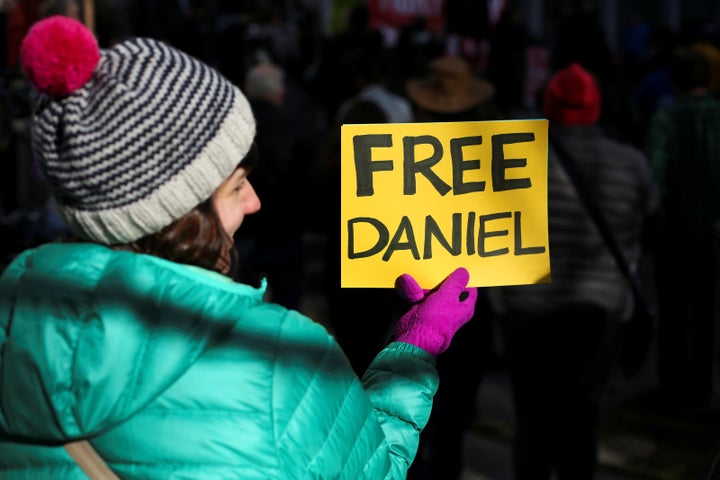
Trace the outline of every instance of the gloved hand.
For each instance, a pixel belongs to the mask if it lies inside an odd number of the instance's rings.
[[[396,279],[395,285],[413,305],[408,312],[401,317],[395,327],[396,339],[398,341],[412,344],[423,349],[435,357],[446,350],[450,344],[452,338],[458,329],[470,320],[473,315],[478,293],[477,288],[466,288],[469,278],[469,272],[464,268],[458,268],[453,272],[435,289],[428,291],[421,289],[413,277],[407,274],[403,274]]]

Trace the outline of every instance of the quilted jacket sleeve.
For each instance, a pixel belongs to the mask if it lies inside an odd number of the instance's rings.
[[[378,416],[378,420],[385,435],[392,465],[386,478],[391,479],[405,478],[409,467],[417,452],[420,433],[429,420],[433,399],[438,387],[439,381],[434,358],[427,352],[410,344],[394,341],[378,354],[363,377],[362,383]]]
[[[288,312],[281,329],[274,376],[273,401],[275,437],[286,478],[379,479],[404,479],[417,450],[419,433],[427,422],[438,381],[433,358],[427,353],[408,344],[392,343],[377,356],[361,383],[339,346],[323,327],[294,312]]]

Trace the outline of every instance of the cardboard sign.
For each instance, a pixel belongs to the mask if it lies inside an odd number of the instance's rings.
[[[550,282],[547,209],[547,120],[342,125],[341,212],[341,287],[393,287],[396,277],[404,273],[410,273],[423,288],[433,288],[457,267],[466,267],[470,273],[470,286],[492,286]]]

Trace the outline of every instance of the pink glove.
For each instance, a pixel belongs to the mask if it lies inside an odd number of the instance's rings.
[[[466,288],[469,278],[469,272],[464,268],[459,268],[452,272],[435,290],[423,291],[411,275],[403,274],[396,279],[396,286],[413,305],[407,313],[401,317],[395,327],[396,339],[398,341],[412,344],[423,349],[435,357],[446,350],[457,330],[472,318],[478,293],[476,288]]]

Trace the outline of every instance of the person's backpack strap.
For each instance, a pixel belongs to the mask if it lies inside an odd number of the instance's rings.
[[[109,467],[87,440],[80,440],[64,444],[66,450],[91,480],[119,480],[119,478]]]

